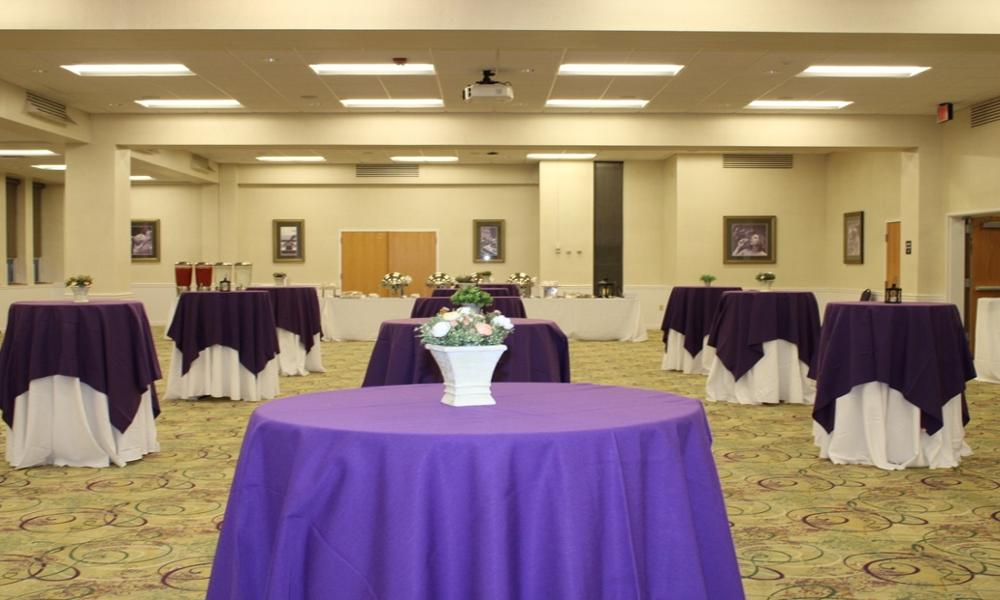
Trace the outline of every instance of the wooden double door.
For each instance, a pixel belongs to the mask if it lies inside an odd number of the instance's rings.
[[[366,293],[377,293],[382,296],[390,295],[389,290],[381,287],[380,282],[384,274],[395,271],[411,276],[414,282],[405,290],[409,293],[430,294],[430,290],[425,284],[426,277],[437,270],[437,236],[435,231],[342,231],[341,236],[341,288],[345,291],[357,290]]]
[[[965,309],[967,333],[973,350],[975,346],[975,331],[977,315],[977,303],[980,298],[1000,298],[1000,215],[985,216],[966,219],[966,252]]]

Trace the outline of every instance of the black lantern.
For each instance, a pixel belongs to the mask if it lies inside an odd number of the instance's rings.
[[[231,291],[231,283],[228,278],[224,276],[222,280],[218,284],[219,291],[227,292]]]
[[[597,297],[602,298],[611,298],[615,296],[615,283],[604,278],[599,281],[596,286]]]
[[[884,303],[899,304],[902,300],[902,289],[898,287],[894,282],[891,286],[886,288],[884,294]]]

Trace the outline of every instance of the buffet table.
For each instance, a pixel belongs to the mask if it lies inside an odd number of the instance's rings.
[[[254,291],[264,291],[270,295],[277,331],[279,372],[283,375],[306,375],[310,372],[324,372],[320,343],[322,327],[319,301],[315,287],[307,286],[253,287],[247,289]]]
[[[647,333],[641,319],[640,303],[637,297],[621,298],[523,298],[525,310],[530,317],[555,321],[571,340],[611,340],[640,342],[648,339]]]
[[[482,284],[477,287],[492,295],[503,296],[520,296],[520,287],[516,284],[509,283],[505,284]],[[439,288],[432,291],[432,297],[449,297],[458,291],[459,288]]]
[[[174,344],[165,398],[197,398],[201,396],[223,397],[254,401],[273,398],[278,394],[278,346],[273,308],[267,292],[255,291],[208,292],[209,291],[182,293],[167,334]]]
[[[945,468],[958,466],[961,457],[972,453],[964,439],[964,426],[970,420],[964,396],[965,382],[976,376],[958,310],[954,305],[941,303],[828,303],[825,314],[823,330],[813,371],[817,384],[813,432],[821,456],[839,464],[871,464],[883,469],[918,467]]]
[[[814,383],[807,374],[819,342],[820,325],[817,301],[811,292],[768,292],[747,291],[725,293],[720,302],[717,316],[710,331],[708,343],[716,349],[716,355],[710,368],[706,386],[707,398],[712,401],[728,401],[743,404],[777,403],[781,402],[812,404],[815,393]]]
[[[494,382],[570,382],[569,350],[567,337],[554,322],[535,319],[513,319],[514,330],[503,343],[509,348],[501,357],[492,377]],[[415,329],[428,319],[404,319],[386,321],[382,325],[370,358],[362,387],[441,382],[442,378],[438,366],[429,351],[425,349],[415,334]]]
[[[46,464],[93,467],[120,466],[159,449],[154,418],[160,413],[153,382],[161,377],[147,316],[140,302],[99,300],[86,303],[59,301],[15,302],[9,306],[7,329],[0,352],[0,411],[7,429],[5,458],[14,468],[22,468]]]
[[[411,313],[415,298],[370,298],[324,297],[322,303],[324,330],[324,339],[336,341],[375,340],[382,322],[386,320],[407,318]]]
[[[498,383],[493,385],[496,406],[457,408],[440,403],[441,385],[392,386],[319,393],[276,400],[258,408],[250,418],[233,481],[207,593],[208,599],[322,598],[499,599],[520,598],[628,598],[741,599],[743,593],[704,411],[699,401],[655,391],[583,384]]]
[[[483,308],[484,313],[497,310],[509,318],[526,318],[526,313],[524,304],[521,298],[517,296],[494,296],[491,304]],[[437,314],[443,308],[456,308],[448,297],[431,297],[429,298],[416,298],[409,317],[416,318],[428,318]]]
[[[1000,298],[980,298],[977,303],[975,335],[975,348],[974,363],[978,380],[993,383],[1000,383]]]
[[[706,374],[715,357],[715,349],[707,344],[708,334],[717,313],[719,303],[723,294],[730,291],[741,291],[740,287],[716,287],[701,285],[703,286],[676,286],[671,291],[661,327],[665,349],[661,366],[662,370],[674,370],[689,373]]]

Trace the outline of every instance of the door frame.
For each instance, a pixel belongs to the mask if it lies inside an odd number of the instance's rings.
[[[885,277],[888,265],[888,256],[886,251],[887,245],[888,225],[891,223],[900,223],[900,280],[902,280],[902,258],[904,254],[902,234],[902,218],[897,217],[895,218],[888,218],[884,220],[882,232],[883,236],[882,251],[882,262],[883,286],[887,281]],[[900,281],[900,287],[902,282]]]
[[[945,300],[957,306],[963,323],[965,325],[965,311],[966,243],[965,220],[972,217],[1000,214],[1000,206],[995,208],[949,213],[945,214]]]
[[[340,288],[343,289],[342,274],[343,270],[342,233],[347,232],[433,232],[435,235],[435,269],[440,268],[440,230],[436,228],[389,228],[382,227],[378,228],[342,228],[337,230],[337,247],[338,255],[337,274],[336,279]]]

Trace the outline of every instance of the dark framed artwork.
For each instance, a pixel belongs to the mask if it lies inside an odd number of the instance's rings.
[[[304,220],[273,220],[273,262],[304,262],[305,258],[304,248],[305,244],[304,235]]]
[[[864,264],[864,211],[844,213],[843,228],[843,262],[846,264]]]
[[[131,220],[130,236],[131,258],[132,262],[160,262],[160,220]]]
[[[724,216],[723,256],[725,264],[768,264],[776,262],[776,216]]]
[[[474,243],[473,256],[473,262],[480,263],[505,262],[505,220],[473,220],[473,239]]]

